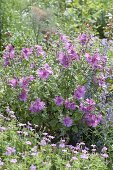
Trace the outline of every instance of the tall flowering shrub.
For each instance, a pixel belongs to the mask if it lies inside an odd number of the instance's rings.
[[[103,92],[107,91],[108,86],[107,77],[108,75],[112,74],[109,66],[109,62],[107,54],[104,50],[104,46],[102,46],[100,40],[95,37],[93,37],[83,34],[78,37],[71,40],[68,36],[60,34],[56,34],[51,39],[52,41],[47,50],[46,46],[37,45],[30,47],[23,47],[21,51],[18,51],[17,47],[15,47],[11,44],[7,45],[3,52],[2,61],[2,76],[1,81],[2,89],[0,95],[1,110],[7,114],[6,108],[9,107],[15,112],[16,116],[20,121],[25,122],[29,121],[34,124],[35,123],[39,129],[45,129],[52,132],[57,132],[62,135],[64,135],[69,131],[76,132],[80,126],[95,128],[102,124],[103,118],[106,114],[100,104],[101,103],[100,98]]]

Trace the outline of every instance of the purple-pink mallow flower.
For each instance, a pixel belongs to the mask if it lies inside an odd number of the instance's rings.
[[[58,106],[64,105],[63,104],[64,100],[62,96],[56,96],[54,100],[55,104]]]
[[[3,52],[3,58],[6,59],[6,58],[13,59],[14,58],[14,54],[15,50],[14,52],[14,46],[10,44],[9,45],[8,44]]]
[[[32,69],[36,68],[36,63],[34,62],[30,64],[30,68]]]
[[[28,98],[27,90],[23,89],[22,90],[19,96],[20,101],[24,101],[25,102]]]
[[[30,170],[36,170],[36,166],[35,165],[31,165],[30,168]]]
[[[91,56],[90,54],[86,53],[85,56],[87,61],[91,66],[92,68],[97,70],[97,69],[101,70],[105,65],[107,60],[107,57],[105,56],[101,56],[99,53],[95,53],[95,54]]]
[[[44,110],[45,106],[45,103],[43,101],[42,102],[40,98],[38,98],[33,102],[31,104],[29,110],[33,113],[39,112]]]
[[[58,55],[58,59],[61,65],[65,67],[66,68],[67,68],[71,65],[72,61],[71,57],[68,55],[62,52],[61,51]]]
[[[22,77],[19,81],[20,88],[21,86],[24,90],[25,89],[28,87],[29,83],[33,81],[34,79],[35,78],[31,75],[32,76]]]
[[[11,87],[15,88],[18,84],[18,82],[17,78],[14,78],[10,80],[9,79],[8,83]]]
[[[93,68],[97,68],[99,66],[100,56],[97,54],[96,54],[92,56],[89,54],[87,52],[85,56],[87,61]]]
[[[9,46],[8,44],[3,52],[4,66],[8,66],[10,64],[10,60],[14,58],[14,48],[10,43]]]
[[[98,84],[99,86],[104,88],[105,86],[106,88],[106,80],[104,76],[105,75],[100,75],[102,76],[94,77],[94,83]]]
[[[64,126],[68,127],[72,126],[73,122],[73,120],[68,116],[66,116],[63,120],[63,122]]]
[[[32,54],[33,49],[31,48],[23,48],[22,51],[22,53],[21,53],[24,58],[24,59],[28,60],[30,55]]]
[[[89,38],[90,37],[86,34],[84,33],[80,35],[79,36],[79,40],[82,45],[86,44],[88,42]]]
[[[45,56],[46,54],[42,47],[43,46],[37,45],[35,46],[36,50],[37,56]]]
[[[77,109],[76,108],[76,106],[74,102],[70,102],[67,98],[65,101],[65,108],[73,110]]]
[[[9,155],[11,155],[15,153],[16,152],[15,148],[11,147],[7,147],[6,149],[6,153],[4,154]]]
[[[76,51],[72,48],[69,48],[67,51],[72,60],[80,60],[80,58]]]
[[[87,99],[83,102],[85,103],[80,103],[80,110],[84,112],[85,113],[89,113],[95,110],[95,104],[96,104],[94,100],[92,99]]]
[[[42,69],[37,70],[37,73],[40,79],[44,80],[48,79],[49,76],[53,74],[53,72],[50,66],[46,63]]]
[[[3,60],[5,61],[4,62],[3,66],[5,66],[5,67],[10,65],[10,60],[11,59],[7,58]]]
[[[74,92],[74,98],[79,99],[77,100],[84,98],[84,97],[86,90],[85,86],[78,86],[76,90]]]
[[[69,56],[71,59],[72,60],[80,60],[80,58],[76,51],[75,50],[73,44],[71,42],[67,42],[66,44],[65,42],[65,47]]]
[[[60,34],[60,40],[64,43],[66,43],[70,41],[68,36]]]
[[[102,115],[100,114],[96,115],[91,113],[86,113],[83,118],[83,120],[88,126],[93,127],[97,127],[99,123],[100,123],[102,119]]]

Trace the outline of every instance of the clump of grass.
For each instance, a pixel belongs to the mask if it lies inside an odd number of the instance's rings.
[[[31,15],[32,27],[34,31],[36,39],[37,44],[38,43],[39,37],[39,35],[43,34],[44,35],[48,34],[48,33],[50,34],[56,31],[55,26],[55,21],[53,12],[49,9],[48,10],[37,7],[33,7],[35,6],[31,7]]]

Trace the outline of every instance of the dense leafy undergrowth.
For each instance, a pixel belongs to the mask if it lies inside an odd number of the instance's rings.
[[[12,170],[10,169],[17,170],[50,170],[61,169],[59,170],[69,169],[86,170],[84,169],[99,170],[107,170],[107,163],[106,158],[108,157],[107,150],[107,149],[104,145],[99,155],[96,151],[96,145],[91,144],[91,148],[90,150],[86,147],[84,142],[78,143],[74,146],[70,145],[67,145],[66,141],[62,139],[58,142],[57,143],[53,143],[54,139],[55,138],[47,133],[36,133],[36,128],[37,126],[35,124],[35,129],[29,122],[25,124],[23,124],[18,122],[15,117],[14,112],[10,111],[9,116],[5,117],[1,114],[0,115],[0,124],[1,122],[0,131],[0,169],[3,170]]]

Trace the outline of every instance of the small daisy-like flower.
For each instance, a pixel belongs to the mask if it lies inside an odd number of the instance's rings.
[[[30,168],[30,170],[36,170],[36,166],[35,165],[31,165]]]
[[[45,146],[47,143],[43,138],[40,143],[41,146]]]
[[[106,152],[107,151],[107,147],[104,146],[101,151],[102,152]]]
[[[6,155],[11,155],[15,153],[16,152],[15,148],[11,147],[7,147],[6,150]]]
[[[80,156],[82,159],[88,159],[88,155],[84,153]]]
[[[100,155],[104,158],[108,158],[109,157],[107,153],[104,153]]]
[[[29,141],[24,142],[28,145],[31,145],[31,142]]]
[[[75,156],[71,158],[73,159],[71,160],[77,160],[79,159]]]
[[[0,166],[3,166],[4,164],[4,163],[0,157]]]
[[[71,166],[68,162],[66,165],[67,168],[71,168]]]
[[[17,163],[17,159],[11,159],[10,162],[13,163]]]

